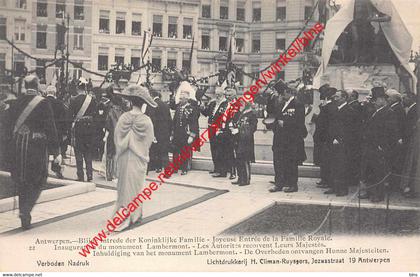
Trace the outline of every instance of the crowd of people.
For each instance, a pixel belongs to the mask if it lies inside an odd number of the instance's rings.
[[[20,215],[24,229],[29,227],[31,219],[30,213],[48,176],[48,155],[53,155],[51,169],[62,179],[63,160],[69,149],[74,151],[78,181],[93,181],[92,160],[103,160],[106,180],[118,179],[118,192],[117,209],[127,204],[136,191],[140,191],[148,171],[162,172],[169,162],[169,153],[173,153],[174,164],[186,145],[190,145],[200,135],[199,116],[207,117],[209,134],[211,156],[214,168],[208,172],[215,178],[229,178],[233,185],[245,186],[251,184],[251,163],[255,162],[254,139],[258,121],[254,102],[243,102],[238,113],[217,128],[212,128],[220,116],[228,110],[238,95],[236,88],[216,86],[214,99],[204,103],[196,100],[193,88],[182,88],[171,96],[169,103],[165,103],[159,91],[136,85],[131,85],[122,90],[90,88],[87,82],[80,80],[76,85],[76,93],[64,100],[57,96],[57,89],[48,85],[42,98],[39,88],[38,77],[31,75],[25,78],[25,92],[15,99],[2,99],[1,111],[2,147],[1,169],[10,171],[18,187],[20,202]],[[374,87],[366,100],[360,102],[357,90],[344,91],[325,85],[319,89],[321,101],[318,114],[312,118],[317,128],[313,134],[314,146],[314,163],[320,166],[321,179],[316,186],[326,189],[325,194],[348,195],[350,186],[359,186],[359,197],[378,202],[383,200],[387,189],[401,192],[408,197],[413,197],[419,182],[411,173],[417,166],[417,156],[411,154],[418,150],[418,118],[415,95],[401,94],[394,89]],[[298,168],[306,159],[304,140],[308,134],[305,123],[306,110],[296,89],[288,87],[281,79],[272,86],[266,108],[267,114],[263,122],[273,133],[272,151],[275,176],[270,192],[282,191],[289,193],[298,192]],[[180,168],[180,175],[186,175],[192,166],[192,152]],[[126,224],[123,228],[141,219],[141,208]]]
[[[374,87],[365,101],[360,102],[358,92],[354,90],[344,91],[325,85],[319,89],[321,98],[320,113],[315,119],[316,127],[314,135],[314,161],[320,166],[321,180],[317,186],[321,188],[326,188],[325,194],[335,194],[340,197],[348,194],[350,186],[360,186],[359,198],[368,198],[373,202],[379,202],[384,200],[386,190],[397,192],[401,191],[406,197],[414,197],[415,187],[419,182],[406,168],[416,168],[417,160],[412,157],[416,143],[416,127],[418,119],[416,104],[416,96],[412,94],[401,94],[394,89],[386,89],[382,87]]]

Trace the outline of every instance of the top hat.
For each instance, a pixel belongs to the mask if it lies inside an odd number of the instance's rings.
[[[378,98],[383,97],[383,98],[387,98],[387,94],[386,96],[384,87],[374,87],[371,89],[372,95],[372,99],[375,100]]]
[[[279,94],[283,94],[288,87],[286,83],[281,79],[280,79],[273,85],[272,86],[276,92],[277,91]]]

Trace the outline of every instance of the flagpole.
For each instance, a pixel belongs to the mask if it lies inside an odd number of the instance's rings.
[[[69,24],[70,17],[68,13],[67,16],[67,34],[66,57],[66,86],[68,86],[69,74],[69,33],[70,29]]]
[[[190,53],[190,58],[189,56],[190,62],[189,70],[191,75],[192,75],[192,62],[193,54],[194,42],[195,38],[194,40],[194,34],[192,37],[192,43]]]

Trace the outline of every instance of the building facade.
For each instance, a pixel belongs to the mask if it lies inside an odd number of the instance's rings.
[[[92,17],[92,70],[104,74],[114,66],[118,64],[128,65],[137,68],[150,61],[155,69],[169,67],[181,69],[189,66],[190,52],[194,36],[198,31],[198,19],[199,1],[187,0],[181,1],[123,0],[117,1],[106,0],[102,1],[95,1]],[[145,31],[153,33],[153,38],[151,46],[144,59],[141,61],[143,39]],[[130,82],[142,82],[145,77],[145,70],[133,72]],[[152,74],[152,81],[158,87],[162,87],[162,74],[158,73]],[[192,58],[192,64],[195,65],[197,60],[197,47],[195,43]],[[104,80],[99,76],[91,76],[96,85]],[[195,74],[196,66],[192,66],[192,74]]]
[[[232,62],[249,74],[264,68],[277,58],[293,41],[303,26],[306,20],[312,13],[314,0],[202,0],[200,5],[199,28],[199,38],[198,60],[199,66],[198,73],[203,76],[210,72],[215,72],[226,67],[226,60],[230,35],[234,29],[236,40],[236,53]],[[302,77],[302,54],[292,61],[278,77],[287,81]],[[245,86],[251,84],[252,78],[237,73],[237,79]],[[313,18],[317,17],[316,11]],[[309,24],[315,24],[312,20]]]
[[[27,53],[31,53],[31,7],[32,9],[31,1],[23,0],[17,0],[13,1],[7,0],[0,0],[0,72],[1,84],[8,81],[4,78],[5,74],[9,75],[13,71],[14,76],[18,76],[24,73],[24,69],[30,67],[30,61],[24,54],[20,53],[11,47],[4,39],[6,38],[14,43],[18,47]]]
[[[60,58],[67,55],[68,50],[70,60],[85,68],[90,69],[91,65],[91,44],[92,30],[91,26],[92,20],[92,0],[32,0],[32,6],[31,10],[32,14],[32,38],[31,43],[32,55],[38,58],[52,59],[53,57]],[[42,83],[49,84],[59,75],[62,69],[67,73],[67,64],[54,66],[45,68],[46,62],[31,60],[31,69],[36,69],[36,72]],[[86,73],[72,64],[68,64],[69,79],[78,78],[82,76],[90,77]]]

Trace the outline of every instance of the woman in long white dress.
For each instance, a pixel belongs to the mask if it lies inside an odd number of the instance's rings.
[[[142,112],[141,108],[145,103],[155,108],[157,105],[150,96],[147,88],[136,85],[132,85],[123,90],[120,94],[132,102],[132,110],[121,115],[115,128],[114,139],[116,150],[117,176],[118,180],[117,185],[118,196],[115,208],[115,212],[128,206],[138,193],[142,191],[146,176],[148,161],[149,163],[149,150],[154,138],[153,124],[150,118]],[[120,231],[128,227],[132,224],[138,222],[142,219],[142,208],[140,205],[123,223],[116,228],[116,231]]]

